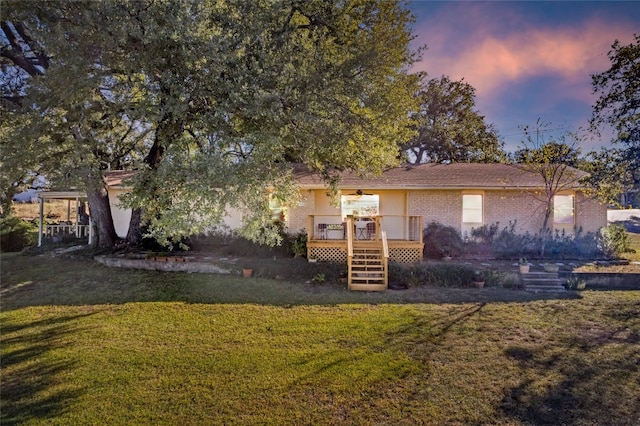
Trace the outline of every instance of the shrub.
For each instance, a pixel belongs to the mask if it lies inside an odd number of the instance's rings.
[[[453,264],[435,264],[431,265],[421,264],[412,264],[408,265],[393,263],[389,263],[389,281],[397,285],[408,287],[433,286],[442,287],[466,287],[472,282],[475,270],[469,266],[452,263]]]
[[[625,228],[621,225],[617,224],[613,224],[606,227],[601,228],[597,238],[597,247],[606,257],[611,258],[618,257],[624,253],[631,251],[631,242]]]
[[[11,252],[20,251],[29,246],[35,245],[37,242],[37,227],[35,224],[23,220],[14,216],[8,216],[6,217],[0,218],[0,247],[3,252]]]
[[[441,258],[445,256],[457,257],[463,253],[464,247],[464,243],[459,233],[455,228],[441,224],[437,222],[432,222],[423,230],[424,252],[424,256],[428,258]]]

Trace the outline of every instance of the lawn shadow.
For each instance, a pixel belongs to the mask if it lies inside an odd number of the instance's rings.
[[[54,305],[73,306],[128,303],[133,302],[178,302],[212,304],[242,304],[247,303],[274,306],[322,305],[327,306],[358,303],[373,304],[407,304],[426,303],[433,304],[448,303],[455,304],[478,303],[518,303],[539,300],[581,298],[577,292],[555,293],[532,293],[520,290],[492,287],[480,289],[422,286],[401,290],[389,290],[385,292],[351,292],[344,281],[339,279],[318,283],[310,279],[285,277],[263,277],[243,278],[237,275],[150,271],[134,269],[110,268],[87,259],[61,258],[26,256],[12,256],[8,263],[2,255],[3,263],[0,293],[4,291],[2,301],[4,311],[32,306]],[[313,274],[320,267],[331,268],[331,265],[312,265],[305,261],[291,261],[291,268],[309,268]]]
[[[540,346],[511,346],[505,350],[505,355],[518,363],[522,378],[519,384],[507,390],[500,406],[501,413],[518,422],[540,425],[571,424],[636,425],[640,423],[640,301],[630,305],[622,304],[610,313],[610,317],[618,320],[618,324],[613,326],[596,323],[586,323],[580,328],[581,332],[564,338],[562,353]],[[598,364],[592,361],[598,359]]]
[[[621,225],[627,230],[627,232],[640,234],[640,217],[631,215],[625,220],[613,221],[612,224],[616,224]]]
[[[27,423],[31,421],[45,421],[63,414],[68,409],[71,401],[79,397],[85,391],[63,381],[62,377],[76,365],[75,361],[57,359],[53,352],[66,346],[66,336],[80,331],[75,321],[92,314],[58,317],[51,320],[43,320],[26,324],[13,324],[3,321],[0,344],[3,348],[3,355],[0,361],[2,384],[0,388],[0,397],[2,408],[0,415],[0,425],[15,425]]]

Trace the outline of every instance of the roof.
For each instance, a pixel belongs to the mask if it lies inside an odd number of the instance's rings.
[[[388,169],[380,176],[368,178],[361,178],[351,172],[343,172],[339,187],[350,189],[365,188],[378,189],[522,189],[539,188],[543,186],[542,178],[537,174],[524,168],[522,165],[506,164],[468,163],[435,164],[429,164],[409,165]],[[295,170],[294,175],[298,184],[303,188],[320,188],[326,186],[319,174],[309,171],[298,166]],[[567,179],[567,183],[576,182],[575,187],[579,187],[577,180],[587,175],[586,173],[574,168],[568,167],[573,172]]]
[[[37,194],[37,198],[44,200],[50,200],[54,199],[67,200],[83,199],[87,198],[86,192],[74,191],[42,191]]]
[[[137,171],[114,170],[116,171],[110,171],[105,174],[105,181],[108,186],[121,186],[123,182],[133,177],[137,172]]]
[[[367,178],[362,178],[351,172],[343,172],[339,187],[346,189],[358,189],[362,188],[375,189],[522,189],[542,188],[543,184],[542,177],[520,165],[515,164],[483,163],[460,163],[440,164],[428,163],[416,165],[406,165],[386,170],[379,176]],[[294,176],[300,188],[313,189],[325,188],[326,184],[319,173],[310,171],[303,164],[295,164],[294,169]],[[122,186],[124,181],[134,176],[137,171],[125,171],[119,170],[106,173],[105,180],[108,186]],[[567,183],[576,183],[572,187],[581,187],[576,181],[588,174],[575,168],[567,167],[571,172],[567,178]]]

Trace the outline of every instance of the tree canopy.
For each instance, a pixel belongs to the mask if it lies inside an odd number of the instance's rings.
[[[630,189],[640,190],[640,35],[636,34],[633,42],[627,45],[622,45],[617,39],[608,54],[611,65],[609,69],[601,73],[592,75],[592,85],[594,92],[600,96],[593,106],[593,112],[591,123],[593,129],[599,129],[605,124],[611,125],[616,133],[613,142],[617,144],[615,148],[605,150],[599,156],[595,154],[596,170],[603,177],[603,181],[609,190],[619,192]],[[597,164],[602,159],[615,162],[615,165]],[[608,171],[615,173],[608,176]],[[619,184],[615,185],[616,180]]]
[[[286,201],[295,199],[290,164],[297,161],[323,173],[329,182],[342,169],[374,174],[397,162],[398,146],[412,136],[410,111],[415,110],[419,77],[408,73],[418,54],[410,49],[412,16],[403,4],[385,0],[345,1],[250,1],[246,0],[149,2],[114,0],[103,2],[43,2],[27,6],[10,2],[5,25],[28,28],[40,51],[46,52],[49,64],[44,75],[35,74],[19,93],[30,98],[20,113],[43,118],[36,140],[32,130],[14,133],[13,141],[33,140],[64,155],[66,164],[51,163],[49,169],[61,168],[89,186],[87,175],[94,181],[121,160],[139,169],[128,205],[142,210],[149,234],[166,243],[220,222],[227,206],[247,207],[245,236],[272,241],[276,234],[263,231],[269,224],[267,193]]]
[[[409,153],[409,161],[415,163],[452,161],[450,162],[498,162],[506,159],[495,127],[484,122],[484,118],[475,108],[475,89],[469,84],[463,81],[453,81],[445,76],[428,81],[417,95],[420,105],[418,110],[412,115],[416,122],[417,135],[402,147]]]

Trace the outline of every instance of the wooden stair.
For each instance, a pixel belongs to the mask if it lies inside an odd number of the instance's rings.
[[[353,251],[353,255],[348,266],[348,286],[349,290],[369,291],[383,291],[387,290],[388,284],[388,275],[387,264],[383,256],[383,251],[381,247],[377,245],[368,245],[354,244]]]
[[[558,277],[558,273],[542,272],[531,272],[520,275],[525,290],[533,292],[564,292],[566,291],[563,280]]]

